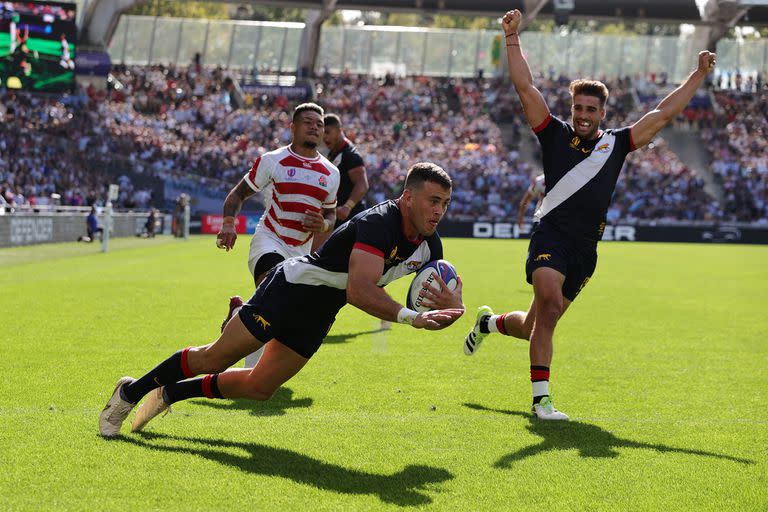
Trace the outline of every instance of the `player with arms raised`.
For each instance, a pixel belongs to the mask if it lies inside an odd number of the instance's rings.
[[[530,341],[530,373],[533,395],[533,413],[542,420],[567,420],[567,415],[555,409],[549,393],[550,364],[552,359],[554,331],[557,323],[592,275],[597,263],[596,247],[604,229],[606,214],[617,179],[628,153],[649,143],[655,135],[684,109],[715,64],[715,55],[707,51],[699,52],[697,67],[682,84],[632,126],[614,130],[601,130],[599,125],[606,115],[605,106],[609,91],[602,82],[591,80],[574,80],[570,86],[572,99],[571,124],[553,117],[540,92],[533,84],[532,74],[522,51],[520,34],[521,12],[513,9],[504,15],[502,21],[510,76],[522,103],[527,120],[537,136],[542,147],[546,194],[535,215],[538,224],[531,238],[526,266],[526,279],[533,286],[534,298],[527,312],[517,311],[495,316],[487,305],[480,308],[475,326],[465,339],[464,350],[467,355],[474,354],[487,334],[492,331]]]

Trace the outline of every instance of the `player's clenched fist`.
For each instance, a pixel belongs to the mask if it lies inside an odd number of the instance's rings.
[[[228,251],[233,248],[236,240],[237,236],[235,229],[234,222],[227,222],[225,221],[222,225],[222,227],[217,236],[216,244],[218,248]]]
[[[698,64],[698,70],[707,74],[711,73],[714,69],[716,62],[716,54],[708,51],[702,51],[699,53]]]
[[[516,9],[508,11],[503,17],[502,20],[502,27],[505,34],[510,34],[518,32],[519,26],[521,22],[522,18],[522,14],[519,10]]]

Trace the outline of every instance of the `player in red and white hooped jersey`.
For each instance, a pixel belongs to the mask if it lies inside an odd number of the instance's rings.
[[[244,201],[259,191],[263,192],[265,199],[265,212],[261,219],[251,242],[248,265],[257,287],[273,267],[288,258],[307,255],[326,240],[332,230],[335,222],[336,197],[340,180],[339,171],[331,162],[316,150],[324,133],[323,108],[313,103],[304,103],[295,108],[291,125],[292,141],[290,145],[267,153],[257,158],[248,172],[226,198],[223,209],[224,221],[221,230],[217,236],[217,246],[228,251],[233,248],[237,237],[234,226],[234,221]],[[242,303],[240,297],[232,297],[228,314],[222,329]]]
[[[263,191],[265,195],[265,211],[257,227],[251,245],[249,267],[255,278],[257,264],[262,255],[271,252],[280,253],[284,258],[309,254],[320,237],[306,227],[304,221],[308,211],[319,214],[325,209],[336,208],[336,196],[340,179],[338,169],[319,152],[315,158],[306,158],[294,152],[289,145],[265,154],[258,158],[243,179],[254,191]]]

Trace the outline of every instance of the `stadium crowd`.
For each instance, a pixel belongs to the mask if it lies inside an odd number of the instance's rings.
[[[716,178],[723,188],[725,194],[723,213],[725,219],[768,224],[768,97],[764,94],[752,94],[735,91],[720,91],[715,94],[721,120],[711,128],[703,131],[701,135],[712,154],[712,168]]]
[[[13,206],[56,204],[78,206],[103,204],[109,180],[107,170],[116,168],[116,155],[110,137],[106,134],[100,121],[100,114],[95,104],[75,101],[67,104],[47,98],[7,93],[0,97],[0,195],[6,204]],[[124,175],[119,177],[122,185],[119,204],[125,207],[146,207],[152,200],[150,191],[134,189],[130,179]]]
[[[245,97],[246,109],[233,109],[231,85],[223,68],[207,68],[195,64],[182,68],[159,66],[114,68],[114,86],[106,94],[89,88],[66,103],[8,93],[0,98],[1,133],[0,194],[9,202],[21,204],[60,194],[62,204],[95,205],[104,197],[105,185],[124,169],[174,182],[193,180],[200,188],[226,193],[257,156],[290,141],[290,103],[285,97]],[[397,195],[408,165],[419,160],[431,160],[446,168],[455,180],[454,197],[448,216],[457,219],[511,219],[534,170],[521,158],[517,144],[527,129],[513,88],[492,79],[377,78],[345,74],[321,78],[317,84],[317,100],[327,111],[341,115],[345,132],[358,146],[364,158],[370,182],[369,204]],[[608,221],[648,219],[679,220],[724,219],[731,220],[758,220],[766,218],[765,163],[765,100],[744,104],[730,93],[717,93],[722,110],[750,108],[754,115],[735,119],[721,131],[702,124],[702,135],[716,154],[713,168],[722,181],[727,197],[722,207],[704,191],[703,180],[676,157],[661,139],[629,158],[616,190]],[[645,110],[645,105],[635,106],[632,81],[627,79],[605,80],[611,90],[605,127],[620,127],[635,121]],[[570,99],[567,76],[537,76],[537,83],[554,114],[569,120]],[[122,176],[120,206],[160,206],[163,198],[153,198],[150,191],[133,187],[128,176]],[[500,122],[510,129],[504,145]]]

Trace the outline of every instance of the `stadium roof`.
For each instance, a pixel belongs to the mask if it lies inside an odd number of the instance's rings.
[[[334,8],[339,9],[379,11],[401,11],[424,12],[469,15],[500,15],[510,9],[519,9],[525,11],[540,3],[544,3],[538,15],[554,15],[553,1],[525,0],[337,0]],[[695,0],[573,0],[574,8],[570,15],[576,17],[642,19],[653,21],[688,23],[701,22],[701,16]],[[723,4],[762,4],[751,6],[743,22],[761,25],[768,24],[768,2],[753,0],[719,0]],[[324,0],[250,0],[255,3],[308,8],[322,8]]]

